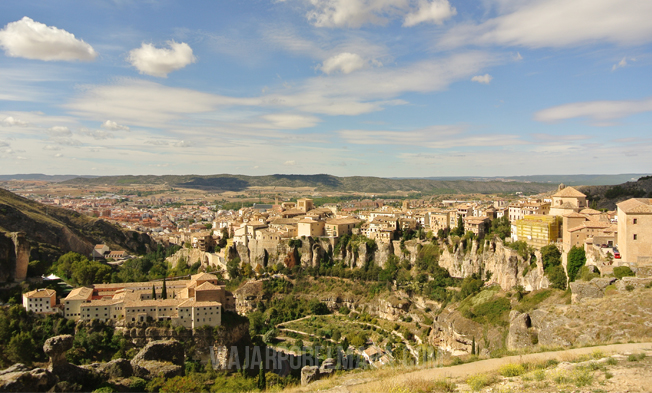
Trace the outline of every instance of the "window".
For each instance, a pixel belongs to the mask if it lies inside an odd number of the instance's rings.
[[[637,234],[633,234],[633,240],[637,240]]]
[[[633,224],[637,224],[637,218],[634,218],[633,220]]]

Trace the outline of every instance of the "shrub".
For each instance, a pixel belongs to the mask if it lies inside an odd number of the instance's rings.
[[[596,278],[600,277],[600,276],[599,272],[595,272],[598,270],[594,268],[594,272],[593,270],[592,272],[588,266],[582,266],[579,271],[578,274],[579,279],[583,281],[590,281],[594,278]]]
[[[546,374],[544,370],[536,370],[535,372],[534,370],[533,376],[536,381],[541,381],[545,380],[546,376]]]
[[[484,374],[477,374],[471,376],[467,378],[466,383],[470,386],[473,391],[478,391],[485,387],[490,385],[494,381],[488,375]]]
[[[617,365],[618,363],[617,359],[613,358],[614,357],[609,357],[606,362],[607,365]]]
[[[521,375],[525,373],[525,368],[522,364],[518,364],[510,363],[504,365],[499,368],[499,372],[502,376],[509,377],[515,377]]]
[[[646,357],[646,354],[644,353],[641,353],[637,354],[630,354],[628,357],[628,361],[633,362],[637,361],[642,360]]]
[[[619,267],[614,267],[613,272],[614,276],[619,279],[626,277],[635,276],[635,273],[627,266],[621,266]]]
[[[625,289],[629,292],[633,291],[635,288],[635,286],[631,284],[627,284],[625,287]]]

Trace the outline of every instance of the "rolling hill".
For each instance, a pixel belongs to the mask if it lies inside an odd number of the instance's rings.
[[[92,186],[108,185],[121,186],[141,184],[167,185],[171,187],[180,187],[214,191],[243,191],[250,187],[312,187],[319,191],[382,193],[401,191],[412,191],[430,194],[481,193],[513,193],[517,192],[536,193],[554,190],[556,186],[551,184],[490,181],[450,180],[410,179],[390,179],[386,178],[357,176],[349,177],[339,177],[325,174],[305,175],[278,174],[265,176],[253,176],[221,174],[215,175],[112,176],[92,178],[76,178],[62,183],[69,184]]]
[[[590,186],[578,187],[578,190],[586,194],[591,204],[600,209],[607,209],[612,210],[616,209],[616,204],[622,201],[632,198],[652,198],[652,176],[644,176],[635,181],[627,182],[619,185],[607,186]]]

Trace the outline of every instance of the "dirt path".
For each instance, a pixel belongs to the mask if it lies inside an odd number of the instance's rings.
[[[495,371],[501,366],[509,363],[536,362],[554,359],[560,361],[566,361],[580,355],[590,354],[596,351],[602,351],[607,355],[615,353],[632,352],[638,352],[646,350],[652,350],[652,343],[629,343],[580,348],[550,352],[546,352],[484,360],[450,367],[432,368],[399,374],[383,378],[369,376],[367,377],[363,374],[353,375],[349,378],[344,377],[339,386],[332,387],[326,391],[334,393],[355,392],[381,392],[387,389],[389,378],[394,383],[399,384],[411,379],[422,379],[433,380],[447,378],[460,378],[479,373],[487,373]],[[321,381],[307,387],[305,391],[318,389]]]

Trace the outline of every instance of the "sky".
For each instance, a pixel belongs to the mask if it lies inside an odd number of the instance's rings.
[[[36,1],[0,1],[0,174],[30,173],[99,175],[176,174],[330,174],[343,176],[417,177],[440,176],[505,176],[547,174],[647,173],[652,169],[652,0],[226,0],[214,1],[132,0]]]

